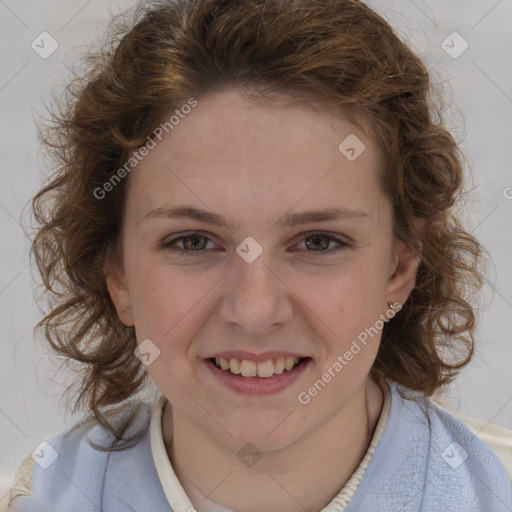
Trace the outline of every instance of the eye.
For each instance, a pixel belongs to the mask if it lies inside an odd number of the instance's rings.
[[[208,243],[215,245],[209,238],[197,232],[187,234],[177,237],[169,241],[164,242],[161,246],[164,249],[173,253],[185,254],[189,256],[199,255],[205,251],[208,247]],[[334,252],[350,246],[351,244],[326,233],[310,232],[302,234],[301,243],[305,243],[306,252],[326,253],[330,254]],[[332,242],[338,245],[333,248],[329,248]],[[181,247],[177,246],[181,243]]]
[[[191,233],[165,242],[162,244],[162,248],[170,252],[191,255],[195,255],[192,253],[202,253],[206,247],[209,240],[207,237],[197,233]],[[179,247],[175,247],[177,243],[181,243],[183,248]]]
[[[303,237],[301,243],[304,242],[306,247],[308,248],[307,252],[313,252],[332,253],[336,251],[340,250],[346,247],[350,246],[350,244],[338,238],[328,234],[315,232],[316,233],[305,233],[301,236]],[[331,243],[332,242],[336,242],[337,246],[329,250],[328,249]]]

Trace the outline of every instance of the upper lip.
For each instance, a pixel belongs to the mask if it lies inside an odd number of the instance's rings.
[[[293,353],[289,352],[275,351],[271,351],[257,354],[255,353],[244,351],[238,350],[233,351],[228,351],[218,352],[210,355],[205,359],[216,358],[220,358],[227,359],[236,358],[242,360],[247,360],[255,362],[261,362],[269,360],[275,360],[281,358],[286,358],[291,357],[300,359],[306,357],[300,354]]]

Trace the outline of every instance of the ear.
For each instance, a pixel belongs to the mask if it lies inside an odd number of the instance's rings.
[[[388,301],[401,304],[404,304],[414,288],[416,280],[416,276],[421,260],[418,251],[412,248],[402,241],[396,241],[395,246],[394,264],[391,268],[391,274],[388,280],[386,292]]]
[[[107,287],[111,298],[116,308],[118,316],[123,323],[124,324],[129,327],[134,326],[134,322],[131,301],[124,274],[116,272],[117,273],[109,273],[106,278]]]

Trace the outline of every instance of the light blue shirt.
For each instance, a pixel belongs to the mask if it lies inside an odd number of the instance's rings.
[[[512,492],[505,468],[491,449],[461,422],[430,400],[423,399],[420,394],[407,391],[415,400],[405,400],[400,397],[397,384],[391,384],[391,400],[389,416],[383,433],[361,481],[344,512],[512,512]],[[152,410],[146,408],[141,410],[133,429],[139,429],[143,434],[134,445],[121,451],[103,452],[95,449],[87,442],[87,438],[106,447],[110,438],[105,429],[89,420],[49,439],[42,465],[35,463],[32,478],[32,496],[20,496],[13,500],[9,510],[23,512],[194,512],[171,509],[161,485],[152,455],[149,426]],[[51,461],[52,449],[59,456],[44,470],[44,459]]]

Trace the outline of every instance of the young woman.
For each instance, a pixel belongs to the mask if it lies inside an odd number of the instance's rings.
[[[46,287],[53,295],[52,309],[40,323],[52,348],[81,366],[81,391],[76,402],[91,410],[91,417],[44,443],[20,468],[10,504],[14,510],[192,511],[285,512],[512,511],[511,492],[505,469],[491,449],[431,399],[470,361],[473,351],[474,311],[468,299],[481,282],[478,241],[465,231],[451,211],[462,183],[461,159],[455,141],[437,119],[428,74],[421,61],[378,15],[357,0],[181,0],[149,3],[139,9],[132,27],[117,34],[84,81],[72,83],[68,105],[45,135],[59,164],[56,176],[33,200],[39,228],[32,247]],[[153,410],[132,400],[150,378],[162,395]]]

